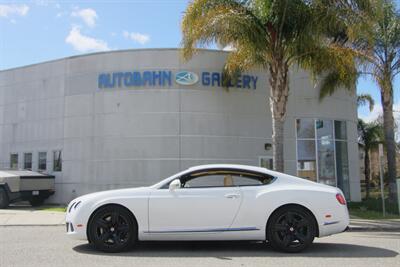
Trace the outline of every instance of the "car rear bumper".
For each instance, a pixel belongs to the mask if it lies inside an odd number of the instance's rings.
[[[348,211],[346,206],[344,206],[339,209],[335,210],[335,212],[332,212],[331,218],[323,221],[323,223],[319,225],[319,237],[328,236],[334,234],[343,232],[347,230],[350,222],[349,217]]]

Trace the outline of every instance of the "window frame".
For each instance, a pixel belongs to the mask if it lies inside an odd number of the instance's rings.
[[[18,170],[19,166],[19,153],[10,153],[10,169],[14,170]],[[17,158],[16,163],[16,167],[14,167],[16,168],[12,167],[12,156],[13,156],[16,155],[16,160]]]
[[[188,173],[186,173],[169,181],[160,187],[159,189],[168,189],[171,182],[176,179],[179,179],[184,186],[184,184],[181,179],[185,179],[190,176],[197,173],[218,172],[227,173],[231,172],[232,173],[236,173],[251,174],[255,176],[264,177],[267,179],[271,179],[268,183],[264,184],[248,185],[243,185],[221,186],[215,186],[193,187],[182,187],[179,189],[199,189],[222,188],[226,188],[249,187],[253,187],[266,186],[272,184],[277,178],[277,177],[269,174],[241,169],[227,168],[208,168],[210,169],[205,169],[192,171]],[[194,178],[193,178],[189,180],[196,179]]]
[[[315,138],[306,138],[298,137],[298,130],[295,126],[296,150],[296,173],[300,178],[299,174],[298,163],[299,162],[298,143],[300,141],[305,141],[307,140],[315,142],[315,153],[316,161],[315,159],[316,167],[315,171],[316,173],[316,182],[320,183],[319,163],[318,144],[322,139],[318,137],[316,121],[320,120],[325,121],[332,121],[332,138],[328,139],[333,143],[333,155],[334,167],[333,165],[334,171],[335,184],[336,188],[338,185],[337,162],[337,158],[336,160],[337,155],[336,142],[339,141],[346,143],[347,149],[348,154],[348,147],[349,141],[347,132],[348,126],[349,121],[342,119],[336,119],[320,117],[318,118],[312,117],[314,118],[306,117],[296,117],[294,122],[296,127],[298,120],[311,119],[314,121]],[[340,139],[336,137],[336,122],[345,123],[345,139]]]
[[[37,167],[38,171],[46,171],[48,167],[47,160],[47,155],[48,155],[47,151],[39,151],[38,154],[38,160],[37,164],[38,163]],[[40,154],[43,153],[45,154],[45,167],[44,169],[40,168],[40,163],[41,165],[40,159],[41,161]]]
[[[273,158],[272,154],[271,156],[269,155],[265,155],[267,156],[259,156],[259,161],[258,159],[259,167],[260,167],[264,168],[268,170],[269,170],[269,169],[262,166],[262,161],[265,160],[272,160],[272,167],[271,171],[273,168]]]
[[[33,153],[31,152],[24,152],[23,155],[23,168],[24,170],[28,170],[32,171],[33,169]],[[31,160],[30,164],[31,166],[30,168],[26,168],[26,155],[27,155],[30,154],[31,156]]]
[[[53,162],[52,171],[55,172],[61,172],[62,170],[62,150],[60,149],[56,150],[51,151],[54,153],[52,153],[53,155],[52,160],[53,160],[52,164]],[[56,171],[55,166],[57,165],[53,164],[56,162],[55,155],[56,152],[60,152],[60,167],[59,171],[58,168]]]

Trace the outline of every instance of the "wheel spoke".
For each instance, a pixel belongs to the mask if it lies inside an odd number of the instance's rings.
[[[116,225],[118,221],[118,214],[117,212],[113,212],[111,215],[111,223],[114,225]]]
[[[99,236],[100,240],[103,240],[101,241],[106,242],[110,237],[110,233],[105,231],[106,232],[104,232]]]
[[[288,234],[284,236],[282,242],[284,246],[289,246],[289,245],[293,239],[292,240],[292,235]]]
[[[287,212],[286,217],[287,224],[288,223],[293,223],[294,221],[294,214],[291,212]]]
[[[117,227],[117,231],[120,232],[125,233],[129,231],[129,226],[127,225],[120,225]]]
[[[109,226],[109,222],[108,222],[103,219],[99,219],[97,222],[97,225],[101,227],[102,228],[108,228]]]
[[[274,229],[276,232],[281,232],[287,230],[287,228],[286,224],[275,224]]]
[[[303,244],[303,242],[304,244],[306,240],[306,236],[301,233],[296,233],[295,235],[295,239],[296,237],[298,241]]]
[[[302,218],[296,223],[296,227],[299,228],[301,228],[307,226],[308,224],[307,220],[306,220],[303,218]]]
[[[119,235],[115,233],[112,235],[112,238],[114,242],[114,244],[119,245],[122,243],[121,240],[121,239],[120,235]]]

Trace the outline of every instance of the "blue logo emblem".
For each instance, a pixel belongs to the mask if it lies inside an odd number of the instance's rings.
[[[176,83],[180,84],[181,85],[192,85],[198,82],[198,77],[195,73],[187,71],[182,71],[177,73],[176,72],[175,79]]]

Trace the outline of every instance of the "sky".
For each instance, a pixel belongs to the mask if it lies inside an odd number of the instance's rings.
[[[100,51],[142,48],[169,48],[180,47],[181,34],[180,29],[180,22],[189,0],[120,0],[74,1],[37,0],[25,1],[6,1],[0,0],[0,70],[76,55]],[[372,121],[378,117],[381,112],[380,95],[377,85],[368,77],[361,77],[357,85],[357,93],[369,93],[374,97],[376,104],[374,109],[371,113],[366,106],[358,109],[360,117],[367,121]],[[394,99],[395,119],[400,122],[400,74],[394,82],[395,95]],[[399,7],[400,0],[396,0]]]

